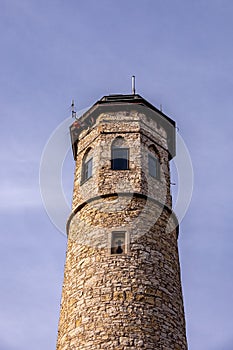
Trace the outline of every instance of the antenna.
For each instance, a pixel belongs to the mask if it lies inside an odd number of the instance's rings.
[[[132,79],[132,95],[135,95],[135,76],[133,75],[131,79]]]
[[[71,105],[72,114],[72,118],[75,118],[76,120],[76,111],[74,101],[73,99]]]

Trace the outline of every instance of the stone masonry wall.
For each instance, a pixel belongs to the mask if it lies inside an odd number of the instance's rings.
[[[80,204],[92,197],[108,193],[121,192],[138,192],[154,198],[171,207],[169,165],[165,130],[162,127],[158,128],[155,120],[149,122],[145,115],[132,111],[131,113],[121,112],[100,115],[91,129],[82,132],[78,144],[78,150],[74,183],[73,202],[73,209]],[[111,145],[115,138],[120,136],[123,137],[127,143],[129,148],[129,170],[117,171],[111,170]],[[151,177],[148,172],[148,147],[153,144],[158,150],[161,161],[161,178],[159,181]],[[93,149],[93,174],[91,178],[82,184],[82,164],[85,153],[88,148]]]
[[[182,292],[181,287],[179,260],[177,244],[178,230],[177,220],[171,209],[169,157],[166,132],[160,123],[140,111],[133,109],[129,112],[122,111],[99,114],[92,126],[81,132],[78,141],[72,212],[68,222],[68,241],[57,345],[57,350],[94,350],[98,349],[131,350],[143,349],[154,350],[187,350]],[[129,170],[111,170],[111,144],[118,137],[123,137],[129,149]],[[154,178],[149,174],[148,163],[148,156],[151,146],[155,147],[160,164],[160,179]],[[125,251],[121,254],[111,254],[112,236],[114,232],[124,233],[125,237],[124,247]],[[93,159],[92,176],[86,181],[82,181],[83,160],[87,151],[91,152]]]
[[[65,273],[57,350],[106,349],[123,350],[142,349],[187,350],[178,253],[176,220],[170,210],[160,207],[156,202],[135,196],[131,197],[117,197],[110,197],[103,200],[97,199],[89,203],[74,215],[70,223]],[[111,255],[109,235],[116,230],[126,231],[129,237],[127,254]]]

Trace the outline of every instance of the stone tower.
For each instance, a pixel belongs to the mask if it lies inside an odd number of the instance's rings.
[[[175,122],[139,95],[107,95],[97,102],[80,118],[73,123],[70,129],[73,153],[76,164],[72,212],[68,220],[67,228],[68,242],[57,344],[57,350],[91,350],[102,349],[127,350],[140,349],[187,350],[184,314],[177,243],[178,233],[178,222],[171,208],[170,177],[169,162],[175,155]]]

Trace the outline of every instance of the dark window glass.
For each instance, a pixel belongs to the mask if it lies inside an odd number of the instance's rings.
[[[126,241],[125,243],[126,238],[125,236],[125,232],[112,232],[111,243],[111,254],[121,254],[125,253],[125,247]]]
[[[149,174],[153,177],[157,179],[161,178],[160,177],[160,165],[158,160],[159,159],[151,155],[149,155],[148,159],[149,165],[148,163],[149,169]]]
[[[90,159],[86,162],[84,163],[83,176],[83,181],[84,181],[88,179],[92,176],[92,158]]]
[[[112,153],[111,168],[114,170],[125,170],[129,169],[129,163],[128,159],[129,149],[127,148],[114,148],[112,149]]]

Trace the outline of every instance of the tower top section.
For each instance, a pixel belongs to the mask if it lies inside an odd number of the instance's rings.
[[[166,115],[160,110],[150,103],[148,101],[138,94],[131,94],[127,95],[121,94],[111,94],[113,95],[104,96],[99,100],[79,118],[74,121],[70,128],[71,139],[74,159],[76,159],[78,140],[79,142],[79,136],[83,130],[90,128],[94,126],[97,119],[102,113],[108,113],[124,111],[125,112],[130,112],[135,111],[144,114],[148,118],[156,121],[157,125],[163,127],[167,134],[167,142],[169,155],[169,159],[172,159],[176,154],[176,138],[175,121]]]

